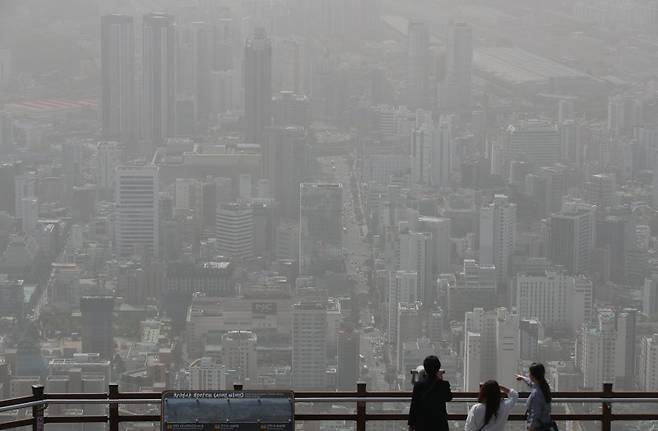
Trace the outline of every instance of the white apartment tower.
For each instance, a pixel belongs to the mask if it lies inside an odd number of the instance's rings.
[[[638,377],[640,389],[647,391],[658,391],[658,334],[654,334],[651,336],[646,336],[641,339],[640,346],[639,369]]]
[[[513,380],[517,372],[520,350],[519,316],[503,308],[487,311],[481,308],[477,308],[465,313],[464,379],[465,390],[478,390],[480,383],[492,376],[504,381]],[[475,364],[479,364],[479,368],[474,368]]]
[[[152,256],[158,254],[159,244],[159,223],[158,200],[159,188],[158,167],[153,165],[135,166],[117,166],[115,180],[115,246],[117,254],[125,256],[137,253],[144,253]]]
[[[498,284],[504,284],[507,278],[510,257],[514,250],[516,237],[516,204],[510,203],[508,197],[504,195],[495,195],[492,203],[481,208],[480,213],[480,231],[479,235],[480,257],[479,261],[481,265],[494,265],[496,269]]]

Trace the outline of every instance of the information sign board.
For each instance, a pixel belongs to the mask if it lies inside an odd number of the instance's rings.
[[[168,391],[163,393],[161,415],[161,431],[294,431],[294,396],[292,391],[191,391]]]

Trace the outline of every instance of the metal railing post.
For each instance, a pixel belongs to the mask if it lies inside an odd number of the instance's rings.
[[[44,415],[45,405],[37,405],[32,407],[32,414],[33,418],[32,431],[44,431]],[[32,394],[35,401],[44,400],[44,386],[40,385],[32,385]]]
[[[366,401],[358,401],[356,408],[356,431],[366,431]],[[357,397],[367,397],[367,387],[365,382],[357,382]]]
[[[118,403],[110,403],[109,406],[108,418],[109,422],[109,431],[119,431],[119,407]],[[111,400],[116,400],[120,398],[120,396],[118,384],[110,384],[109,387],[108,398]]]
[[[611,403],[603,401],[602,404],[602,410],[601,431],[611,431],[612,417],[612,412]],[[603,383],[603,398],[613,398],[613,383]]]

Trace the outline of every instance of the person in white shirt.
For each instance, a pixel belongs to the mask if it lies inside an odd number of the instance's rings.
[[[471,408],[468,414],[465,425],[465,431],[503,431],[509,415],[519,397],[518,393],[514,390],[498,384],[495,380],[490,380],[482,384],[478,398],[478,403]],[[504,393],[508,397],[505,399],[501,398]]]

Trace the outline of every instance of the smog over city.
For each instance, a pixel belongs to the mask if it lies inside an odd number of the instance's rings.
[[[658,429],[658,0],[0,0],[0,429],[66,431],[220,430],[225,431],[522,431],[638,431]]]

